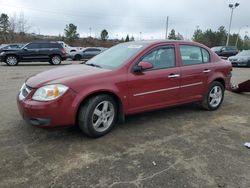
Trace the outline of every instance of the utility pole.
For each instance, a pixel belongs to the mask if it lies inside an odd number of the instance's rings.
[[[91,27],[89,28],[90,34],[90,38],[91,36],[91,32],[92,28]]]
[[[169,20],[169,16],[167,16],[166,25],[166,34],[165,39],[168,39],[168,32]]]
[[[234,3],[236,4],[229,4],[229,8],[231,9],[231,13],[229,25],[228,33],[226,45],[227,47],[229,43],[230,33],[231,28],[233,13],[234,9],[239,6],[239,3]]]

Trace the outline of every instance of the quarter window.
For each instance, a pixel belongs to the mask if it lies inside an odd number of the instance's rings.
[[[201,51],[202,49],[203,62],[206,63],[210,62],[210,56],[207,50],[206,50],[202,48]]]
[[[175,67],[175,51],[173,46],[167,46],[169,47],[160,48],[151,52],[145,56],[143,57],[141,61],[146,61],[152,64],[154,68],[152,69],[157,69],[168,68]]]

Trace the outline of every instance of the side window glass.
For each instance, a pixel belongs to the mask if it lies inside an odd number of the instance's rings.
[[[202,49],[203,62],[206,63],[210,62],[210,56],[207,50],[206,50],[202,48],[201,51]]]
[[[175,67],[175,51],[173,46],[170,46],[166,47],[155,50],[152,52],[143,57],[142,61],[146,61],[152,64],[154,68],[153,67],[154,71],[156,69],[168,68]]]
[[[182,61],[183,65],[190,65],[197,64],[201,64],[203,63],[202,59],[202,55],[201,52],[200,47],[185,45],[180,45],[180,49]]]
[[[25,47],[28,49],[38,49],[39,48],[39,44],[35,43],[30,43],[32,44],[29,44]]]

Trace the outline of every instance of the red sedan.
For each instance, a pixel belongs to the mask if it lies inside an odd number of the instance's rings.
[[[77,124],[84,133],[92,137],[97,137],[102,136],[109,132],[117,121],[124,121],[126,115],[173,106],[194,102],[200,102],[205,109],[210,110],[216,110],[222,104],[225,89],[230,87],[231,72],[232,68],[230,62],[221,59],[207,47],[198,43],[181,41],[142,41],[136,42],[123,43],[113,47],[90,60],[84,65],[75,65],[65,66],[40,73],[27,79],[23,85],[18,96],[17,101],[19,110],[24,119],[31,124],[40,127],[72,126]]]

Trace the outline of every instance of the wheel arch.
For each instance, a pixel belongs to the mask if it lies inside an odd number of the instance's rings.
[[[218,78],[214,79],[211,83],[215,81],[220,82],[223,86],[225,90],[226,84],[224,79],[220,77],[221,78]]]
[[[57,53],[53,54],[52,54],[48,57],[50,57],[50,59],[54,56],[59,56],[62,60],[62,58],[61,54]]]
[[[75,118],[75,123],[77,126],[77,123],[79,111],[82,105],[89,99],[93,97],[98,95],[102,95],[105,94],[110,96],[116,101],[118,109],[117,112],[118,113],[117,116],[117,121],[121,123],[123,123],[125,120],[124,106],[122,101],[120,97],[118,95],[111,91],[107,91],[105,90],[103,91],[96,91],[89,94],[84,97],[78,105],[77,108]]]
[[[20,61],[20,57],[16,54],[15,54],[9,53],[11,54],[6,54],[4,58],[4,61],[6,61],[7,57],[10,56],[15,56],[18,60],[19,61]]]

